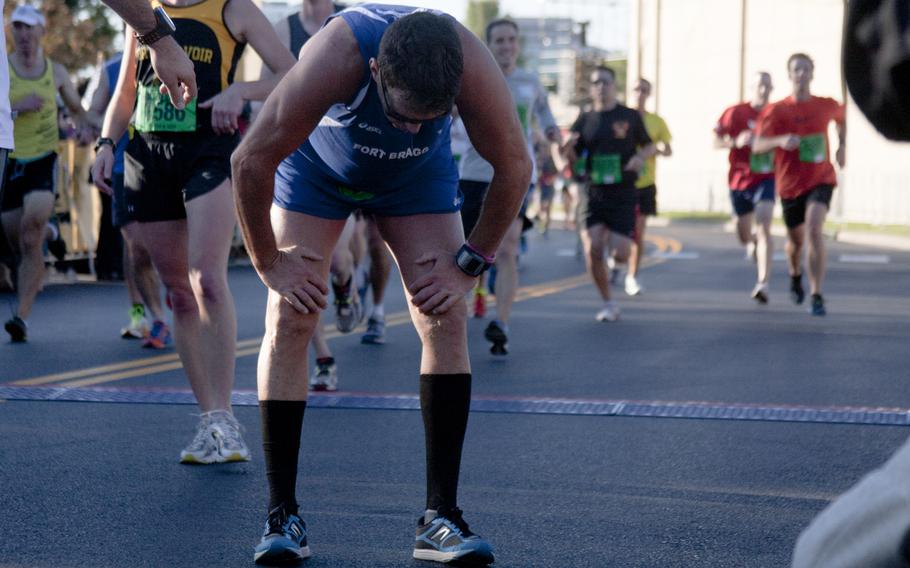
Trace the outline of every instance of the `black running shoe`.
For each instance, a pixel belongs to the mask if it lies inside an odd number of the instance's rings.
[[[494,562],[492,546],[486,540],[470,531],[469,527],[462,517],[462,511],[457,508],[438,511],[437,516],[426,524],[423,516],[418,519],[413,557],[414,559],[473,566],[485,566]]]
[[[5,330],[8,332],[13,343],[23,343],[27,341],[27,323],[18,316],[15,316],[5,323]]]
[[[791,299],[795,304],[799,305],[803,303],[805,297],[805,293],[802,284],[801,275],[797,275],[795,276],[791,276],[790,295]]]
[[[259,544],[254,548],[254,562],[262,564],[276,565],[295,564],[311,555],[307,542],[306,523],[295,514],[288,514],[283,504],[269,512],[263,536]]]
[[[490,350],[493,355],[506,355],[508,352],[506,347],[508,339],[504,330],[498,320],[493,320],[488,325],[484,333],[485,338],[492,343]]]
[[[47,242],[48,250],[58,261],[64,261],[66,256],[67,250],[66,243],[60,235],[58,230],[56,239]]]
[[[809,313],[814,316],[826,316],[826,311],[823,298],[820,294],[811,294],[811,304],[809,309]]]

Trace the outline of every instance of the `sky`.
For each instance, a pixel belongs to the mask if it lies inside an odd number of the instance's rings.
[[[590,21],[588,36],[588,44],[612,51],[628,52],[628,40],[630,23],[629,0],[500,0],[500,14],[516,17],[569,17],[577,21]],[[468,0],[369,0],[373,2],[391,4],[404,4],[438,9],[449,13],[464,22],[467,10]]]

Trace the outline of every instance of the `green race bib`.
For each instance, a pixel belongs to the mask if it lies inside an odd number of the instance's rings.
[[[759,154],[753,153],[750,156],[750,171],[754,173],[761,174],[771,173],[773,170],[773,152],[767,152]]]
[[[593,155],[591,162],[591,171],[590,178],[592,183],[598,185],[608,185],[622,182],[622,172],[619,154],[608,154],[606,155]]]
[[[800,140],[799,153],[800,161],[808,163],[821,163],[825,161],[826,157],[826,140],[823,134],[802,136]]]
[[[586,156],[578,159],[573,163],[572,168],[572,172],[574,176],[579,177],[584,177],[586,173],[587,166],[586,162],[587,160]]]
[[[142,132],[194,132],[196,128],[196,110],[197,100],[194,99],[187,104],[184,109],[178,110],[171,104],[168,95],[159,92],[157,85],[149,86],[139,85],[135,122],[136,129]]]
[[[522,127],[523,132],[527,132],[529,127],[529,109],[527,105],[521,104],[517,104],[517,112],[520,123]]]

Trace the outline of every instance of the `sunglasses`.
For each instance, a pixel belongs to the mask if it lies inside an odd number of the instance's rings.
[[[379,76],[380,80],[379,83],[386,117],[395,122],[416,125],[423,125],[443,118],[451,114],[451,108],[446,111],[428,119],[417,119],[405,116],[395,111],[390,104],[389,101],[386,87],[380,71]]]

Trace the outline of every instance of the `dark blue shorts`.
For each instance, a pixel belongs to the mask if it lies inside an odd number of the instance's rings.
[[[379,190],[371,187],[351,187],[326,174],[306,158],[296,152],[281,163],[275,175],[275,187],[273,203],[280,208],[327,219],[345,219],[353,212],[359,209],[366,213],[378,216],[406,216],[422,214],[437,214],[457,212],[461,208],[462,198],[458,189],[458,179],[447,172],[428,171],[425,175],[416,175],[399,187]]]
[[[734,211],[737,216],[742,216],[753,212],[757,204],[761,201],[770,201],[773,203],[775,199],[775,186],[773,178],[769,178],[760,182],[755,185],[744,190],[730,190],[731,201]]]

